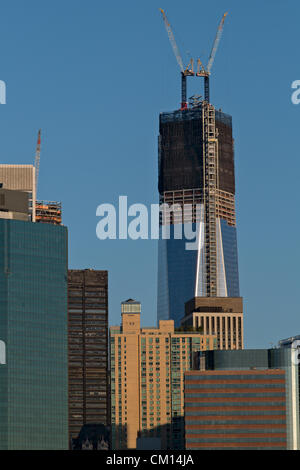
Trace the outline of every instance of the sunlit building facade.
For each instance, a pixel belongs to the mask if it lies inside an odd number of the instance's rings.
[[[111,403],[111,419],[112,449],[118,449],[137,448],[137,438],[146,443],[148,439],[159,439],[161,449],[184,449],[184,372],[193,368],[193,354],[198,351],[208,350],[216,347],[216,336],[210,335],[203,335],[196,330],[192,331],[175,331],[173,320],[159,321],[159,328],[141,328],[140,322],[141,304],[131,299],[122,303],[122,323],[120,327],[114,326],[110,328]]]

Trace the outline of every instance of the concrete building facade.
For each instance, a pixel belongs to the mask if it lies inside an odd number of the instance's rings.
[[[25,212],[29,212],[29,219],[33,222],[35,222],[36,206],[36,168],[32,165],[24,165],[4,164],[0,164],[0,188],[6,190],[10,190],[26,192],[28,195],[28,210]],[[12,208],[11,207],[10,212],[21,212]],[[14,216],[10,215],[9,217],[3,217],[6,218],[21,218]],[[1,212],[1,206],[0,209]]]
[[[26,191],[22,191],[12,190],[0,188],[0,218],[5,219],[10,219],[28,221],[30,218],[29,199],[29,195]]]

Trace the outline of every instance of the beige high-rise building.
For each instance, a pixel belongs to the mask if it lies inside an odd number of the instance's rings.
[[[33,222],[35,222],[36,208],[36,180],[35,167],[32,165],[4,164],[0,164],[0,189],[2,192],[2,200],[0,206],[0,218],[8,218],[13,219],[26,220],[26,213],[29,213],[29,219]],[[20,205],[24,205],[24,197],[21,199],[22,193],[28,195],[28,208],[20,210]],[[16,201],[17,195],[15,195],[11,204],[7,206],[7,201],[12,200],[11,191],[6,190],[13,190],[19,193],[19,199]]]
[[[142,441],[148,438],[158,438],[162,449],[184,449],[184,372],[192,369],[193,359],[193,352],[213,349],[217,348],[217,337],[213,335],[203,335],[191,327],[191,331],[184,331],[174,330],[174,320],[160,320],[158,328],[141,328],[140,321],[141,307],[140,303],[130,299],[122,304],[122,322],[121,327],[110,327],[111,397],[112,449],[136,448],[138,436]]]
[[[35,166],[29,165],[0,164],[0,219],[11,219],[61,225],[62,221],[62,206],[60,202],[54,201],[36,201],[37,194],[36,170]]]
[[[76,446],[76,440],[83,426],[96,425],[107,426],[109,419],[108,363],[108,272],[104,271],[87,269],[83,270],[68,270],[68,358],[69,380],[69,435],[71,444]]]
[[[244,345],[243,340],[243,302],[242,298],[216,297],[196,297],[185,303],[185,316],[181,321],[182,327],[192,327],[200,329],[204,335],[208,335],[212,334],[217,336],[217,349],[225,350],[230,349],[243,349]]]

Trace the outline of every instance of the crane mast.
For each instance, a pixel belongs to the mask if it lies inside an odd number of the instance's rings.
[[[36,194],[37,196],[38,178],[39,174],[40,156],[41,138],[41,128],[38,132],[38,136],[36,149],[34,167],[35,165],[35,178]]]

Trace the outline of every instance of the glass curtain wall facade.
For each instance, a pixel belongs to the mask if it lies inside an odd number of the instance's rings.
[[[68,448],[68,383],[67,338],[67,227],[11,220],[0,220],[0,340],[6,344],[6,364],[0,364],[0,449],[15,450],[59,450]]]
[[[235,208],[235,188],[234,155],[231,116],[217,110],[210,104],[203,102],[196,107],[160,114],[159,153],[159,185],[160,203],[168,206],[168,213],[162,213],[160,224],[160,235],[158,255],[158,319],[173,319],[178,327],[184,314],[184,303],[194,297],[239,297],[239,283]],[[173,234],[189,225],[192,232],[197,233],[197,240],[192,249],[187,249],[186,243],[190,241],[182,229],[183,236],[178,238]],[[167,225],[170,230],[170,238],[163,235]]]

